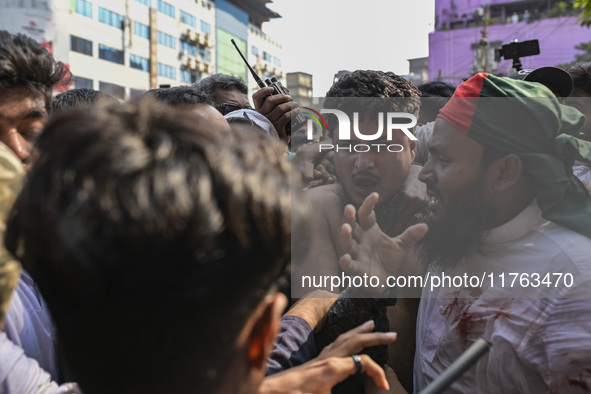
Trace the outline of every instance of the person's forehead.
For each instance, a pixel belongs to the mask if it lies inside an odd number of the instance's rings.
[[[370,140],[366,140],[359,138],[354,130],[355,125],[353,117],[351,117],[349,134],[350,136],[350,140],[365,143],[386,143],[390,141],[398,143],[408,139],[403,131],[399,129],[393,129],[391,133],[392,139],[388,141],[388,135],[386,122],[382,123],[382,131],[380,135]],[[357,124],[358,128],[357,129],[359,133],[365,136],[374,136],[377,132],[379,128],[378,119],[370,118],[369,117],[362,120],[359,120]],[[342,134],[336,126],[333,135],[333,139],[336,141],[343,141]]]
[[[215,93],[215,104],[228,103],[233,103],[238,104],[241,106],[250,106],[247,95],[237,90],[227,90],[217,89]]]
[[[40,94],[25,88],[19,88],[7,91],[0,95],[0,116],[7,118],[19,117],[27,115],[30,117],[43,117],[47,116],[44,97]]]

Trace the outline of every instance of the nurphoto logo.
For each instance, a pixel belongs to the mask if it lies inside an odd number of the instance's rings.
[[[304,107],[307,111],[301,113],[308,118],[307,123],[307,137],[308,141],[313,141],[314,137],[314,122],[322,129],[328,130],[327,123],[322,114],[330,114],[335,115],[338,123],[338,138],[339,142],[351,140],[351,128],[357,140],[368,141],[375,141],[381,139],[385,128],[387,141],[392,141],[393,132],[398,130],[403,132],[406,136],[412,140],[418,140],[410,130],[417,124],[417,118],[413,114],[402,112],[388,112],[385,117],[383,112],[378,112],[378,127],[375,133],[371,134],[363,134],[359,129],[359,112],[353,112],[353,121],[350,120],[349,115],[342,111],[334,109],[321,109],[320,113],[310,108]],[[403,146],[399,144],[376,143],[368,144],[363,143],[357,144],[337,144],[337,145],[321,143],[319,146],[319,151],[328,150],[355,152],[359,153],[374,150],[378,152],[382,149],[389,152],[402,152]]]

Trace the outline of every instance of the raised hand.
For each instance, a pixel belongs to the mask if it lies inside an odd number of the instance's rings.
[[[381,283],[385,283],[387,276],[398,275],[402,266],[407,262],[411,248],[427,233],[428,227],[424,224],[418,224],[410,227],[397,237],[391,238],[384,234],[377,223],[374,209],[379,199],[378,193],[371,193],[365,200],[359,209],[357,222],[355,206],[347,205],[344,212],[344,223],[341,228],[341,243],[346,253],[339,258],[339,264],[344,271],[351,275],[360,275],[377,276]],[[382,294],[385,289],[380,287],[364,289],[369,292]]]

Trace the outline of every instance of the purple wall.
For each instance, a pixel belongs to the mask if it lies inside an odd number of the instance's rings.
[[[435,0],[435,11],[436,19],[438,23],[437,28],[438,28],[445,23],[449,27],[449,23],[464,20],[472,19],[472,16],[475,10],[486,5],[493,6],[514,3],[518,3],[521,1],[503,0]],[[466,13],[466,18],[461,16]],[[453,16],[457,13],[457,17]],[[531,12],[534,10],[528,10]]]
[[[539,20],[530,24],[523,22],[489,26],[488,31],[489,41],[500,41],[504,44],[516,39],[522,41],[539,38],[541,55],[526,57],[521,59],[524,68],[536,68],[544,66],[551,66],[572,61],[579,52],[573,48],[577,44],[591,41],[591,28],[581,27],[575,16]],[[440,69],[444,80],[456,84],[460,83],[462,79],[471,76],[471,68],[474,61],[474,52],[471,48],[471,44],[479,42],[482,26],[455,30],[437,31],[429,35],[429,80],[435,80],[438,76]],[[501,60],[495,73],[507,73],[512,64],[512,60]],[[482,1],[474,0],[454,0],[456,4],[469,4],[475,8],[479,6]],[[449,6],[450,0],[436,1],[436,13]],[[488,4],[496,2],[488,0]]]

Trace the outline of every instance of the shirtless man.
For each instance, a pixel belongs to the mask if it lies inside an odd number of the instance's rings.
[[[307,256],[299,259],[296,253],[292,267],[292,297],[298,297],[311,289],[302,288],[302,276],[340,276],[339,257],[345,253],[340,243],[340,229],[343,222],[343,209],[347,203],[358,207],[371,192],[379,192],[383,202],[376,208],[377,220],[388,235],[398,235],[416,220],[416,216],[426,207],[426,195],[424,187],[416,178],[420,168],[411,164],[415,156],[416,143],[399,130],[393,130],[391,142],[386,140],[386,133],[374,141],[360,140],[351,129],[351,140],[340,140],[339,131],[334,120],[327,115],[328,129],[333,132],[334,164],[338,180],[336,184],[320,186],[309,190],[307,194],[314,210],[310,219],[314,233],[306,250],[301,252]],[[394,74],[377,71],[356,71],[341,78],[328,92],[324,108],[339,108],[353,119],[352,112],[360,112],[359,129],[364,135],[375,134],[378,127],[378,112],[405,112],[418,116],[420,91],[409,82]],[[402,299],[399,294],[397,305],[389,310],[392,331],[398,332],[400,340],[391,346],[391,364],[403,384],[408,390],[411,380],[404,378],[412,376],[413,343],[418,299]],[[376,149],[361,153],[354,152],[354,144],[399,144],[402,150],[395,153],[382,148],[378,153]],[[345,289],[339,286],[331,289],[330,281],[320,288],[335,292]]]

